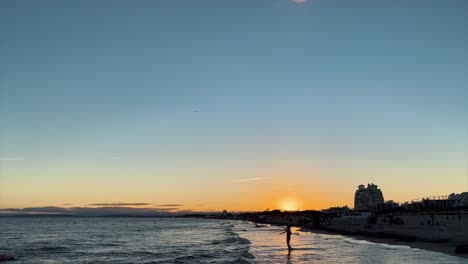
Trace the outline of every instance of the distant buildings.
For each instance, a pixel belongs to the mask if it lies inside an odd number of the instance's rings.
[[[376,211],[380,204],[384,204],[384,200],[382,192],[375,184],[372,183],[367,185],[367,189],[363,184],[359,185],[355,193],[354,210],[361,211]]]
[[[382,190],[376,185],[370,182],[367,186],[360,184],[355,192],[354,207],[351,211],[347,206],[339,207],[331,207],[327,209],[323,209],[321,212],[328,215],[347,215],[352,211],[360,213],[365,212],[387,213],[398,212],[413,212],[436,211],[455,211],[468,209],[468,192],[465,192],[458,194],[453,193],[449,195],[434,196],[417,199],[400,204],[391,200],[385,201],[383,195]]]
[[[321,211],[323,214],[340,215],[348,215],[349,211],[350,211],[348,207],[348,206],[344,205],[346,206],[340,207],[329,207],[331,208],[321,210]]]
[[[390,211],[396,209],[400,207],[400,204],[393,201],[393,200],[389,200],[382,203],[377,204],[377,206],[376,211],[381,212]]]
[[[447,196],[435,196],[418,199],[414,200],[410,202],[405,202],[402,206],[404,209],[412,211],[434,209],[441,210],[459,208],[464,208],[468,207],[468,192],[462,192],[464,193],[457,194],[453,193]]]
[[[448,196],[448,199],[452,201],[452,206],[455,207],[468,207],[468,192],[462,192],[464,193],[457,194],[453,193]]]

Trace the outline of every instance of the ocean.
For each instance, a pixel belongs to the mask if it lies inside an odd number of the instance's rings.
[[[108,218],[54,217],[0,217],[0,255],[13,255],[16,260],[11,262],[16,264],[25,263],[207,263],[387,263],[425,264],[430,263],[468,263],[468,259],[409,247],[374,243],[343,236],[303,232],[293,229],[291,244],[294,249],[289,254],[286,246],[285,235],[280,235],[281,227],[266,225],[258,227],[248,222],[223,220],[167,218]]]

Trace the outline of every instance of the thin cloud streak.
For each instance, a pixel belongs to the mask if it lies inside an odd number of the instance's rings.
[[[26,158],[0,158],[0,161],[14,161],[23,160]]]
[[[166,207],[180,207],[184,205],[180,204],[160,204],[157,206]]]
[[[116,203],[98,203],[88,204],[91,206],[144,206],[151,205],[153,204],[147,203],[126,203],[118,202]]]
[[[241,183],[245,182],[258,181],[263,180],[266,178],[250,178],[246,179],[242,179],[238,181]]]
[[[308,1],[306,0],[292,0],[292,2],[300,4],[305,3]]]

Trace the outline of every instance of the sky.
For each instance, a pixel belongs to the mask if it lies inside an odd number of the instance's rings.
[[[385,200],[406,201],[423,197],[468,191],[468,1],[403,0],[387,1],[280,0],[262,1],[168,1],[22,1],[0,0],[0,208],[86,208],[123,206],[178,211],[243,211],[273,209],[316,209],[346,205],[353,207],[354,192],[359,184],[375,183],[382,189]]]

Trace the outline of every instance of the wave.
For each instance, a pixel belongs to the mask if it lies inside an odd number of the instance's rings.
[[[229,263],[236,264],[252,264],[253,262],[252,260],[244,258],[245,257],[239,257],[239,258]]]
[[[377,243],[365,240],[360,240],[348,238],[346,238],[342,240],[343,242],[351,244],[366,245],[377,245],[387,250],[398,250],[411,248],[410,246],[404,245],[395,245],[383,243]]]
[[[364,240],[360,240],[348,238],[344,238],[342,241],[346,243],[353,244],[366,245],[375,244],[377,244],[369,241]]]
[[[210,243],[216,245],[223,244],[237,244],[246,245],[251,244],[251,241],[245,238],[244,238],[237,236],[235,237],[228,237],[224,239],[220,240],[213,241]]]
[[[379,243],[380,246],[387,250],[396,250],[407,249],[411,248],[410,246],[402,245],[395,245],[385,244]]]
[[[242,255],[242,257],[250,259],[254,259],[256,257],[254,255],[247,251]]]
[[[235,225],[228,223],[223,223],[223,232],[225,237],[223,239],[212,241],[212,245],[220,245],[216,247],[223,248],[226,254],[226,258],[229,254],[231,261],[226,261],[226,263],[252,263],[252,259],[255,259],[255,256],[249,252],[251,243],[249,239],[241,237],[234,229]],[[227,248],[231,248],[227,251],[226,250]]]
[[[71,248],[60,246],[44,246],[39,248],[36,250],[43,251],[58,251],[62,252],[65,251],[69,251],[70,249]]]

